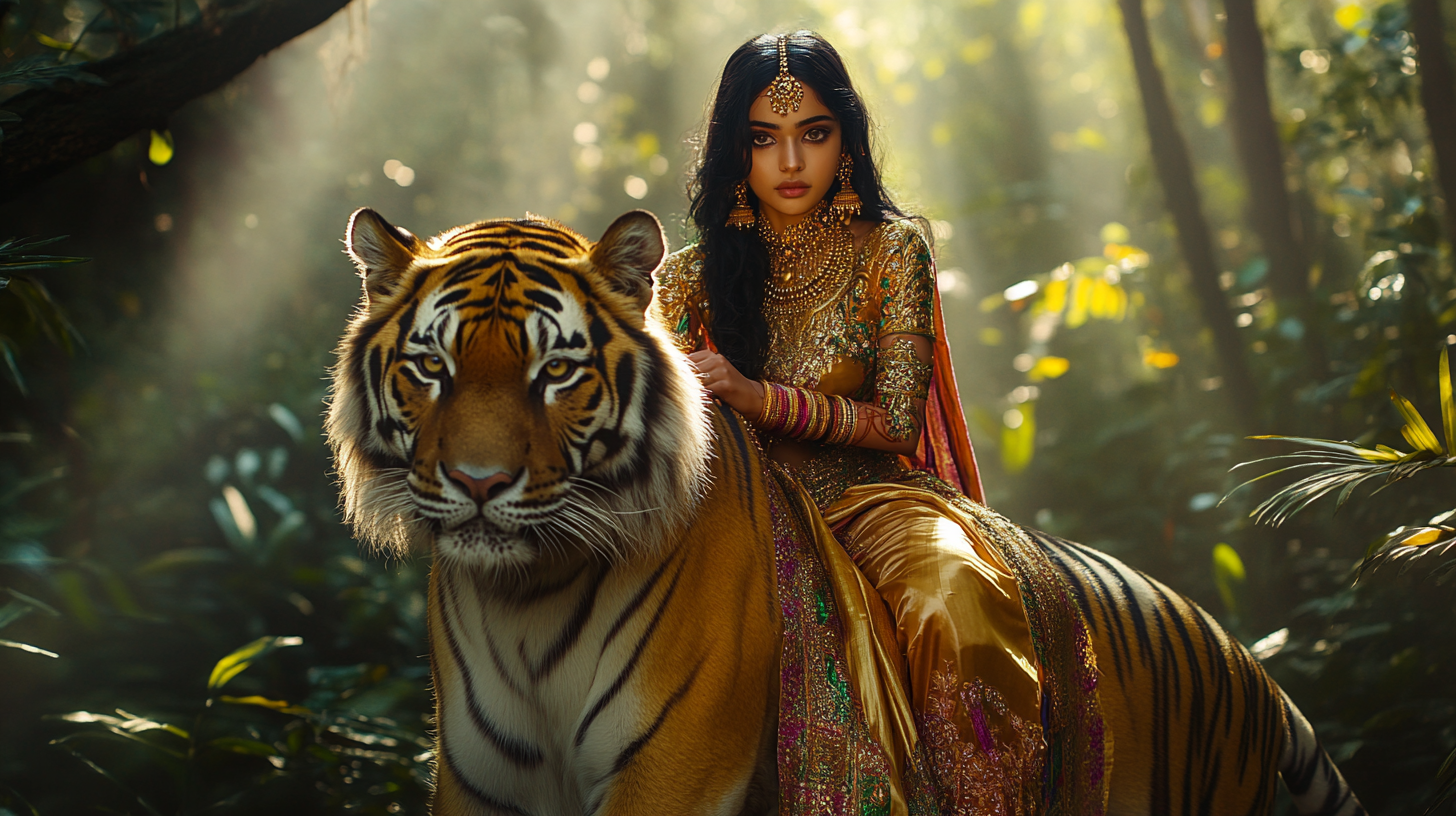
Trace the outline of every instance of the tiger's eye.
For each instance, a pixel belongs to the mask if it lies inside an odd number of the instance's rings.
[[[557,358],[546,363],[543,369],[547,376],[556,379],[560,379],[566,376],[570,371],[572,367],[570,362],[561,358]]]
[[[445,363],[442,357],[438,355],[427,355],[420,358],[422,368],[428,374],[433,375],[437,375],[441,373],[445,370]]]

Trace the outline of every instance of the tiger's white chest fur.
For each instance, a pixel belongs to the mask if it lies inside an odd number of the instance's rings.
[[[592,812],[618,771],[630,759],[643,722],[653,720],[641,710],[642,652],[660,609],[670,600],[671,590],[656,562],[645,570],[587,562],[563,580],[514,597],[497,592],[470,572],[437,567],[435,617],[436,683],[439,700],[440,757],[482,802],[506,812],[524,812],[534,815]]]

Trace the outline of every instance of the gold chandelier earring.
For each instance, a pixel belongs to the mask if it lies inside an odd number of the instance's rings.
[[[833,215],[846,223],[861,211],[861,201],[853,188],[851,181],[853,166],[853,161],[849,153],[842,153],[840,162],[836,175],[840,183],[840,188],[833,198],[829,208]]]
[[[739,182],[736,188],[736,204],[730,211],[726,225],[742,229],[755,224],[755,211],[749,206],[747,199],[747,192],[748,186],[746,180]]]

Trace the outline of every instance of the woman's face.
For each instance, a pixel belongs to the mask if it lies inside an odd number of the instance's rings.
[[[753,162],[747,183],[761,203],[760,213],[778,231],[800,220],[824,198],[835,177],[841,154],[841,125],[814,90],[806,84],[799,110],[780,115],[773,111],[766,91],[755,100],[749,112]]]

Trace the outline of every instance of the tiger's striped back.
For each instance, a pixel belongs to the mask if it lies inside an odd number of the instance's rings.
[[[1277,774],[1282,774],[1301,813],[1352,816],[1365,812],[1316,740],[1307,722],[1250,653],[1201,608],[1177,592],[1097,550],[1027,529],[1063,576],[1087,622],[1100,673],[1098,692],[1112,746],[1108,814],[1267,814],[1273,806]]]

